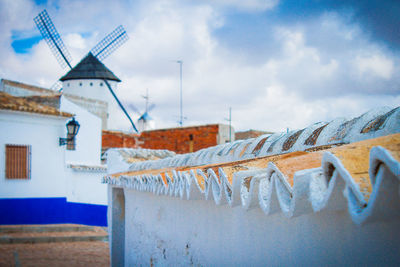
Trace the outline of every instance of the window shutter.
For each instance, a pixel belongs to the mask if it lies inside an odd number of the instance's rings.
[[[31,146],[27,145],[16,145],[6,144],[6,178],[11,179],[29,179],[31,174]]]

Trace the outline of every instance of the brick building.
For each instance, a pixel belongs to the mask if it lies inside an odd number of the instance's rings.
[[[139,135],[135,134],[129,134],[117,131],[103,131],[102,140],[102,146],[103,150],[113,147],[143,148],[154,149],[165,149],[179,153],[188,153],[212,146],[229,142],[230,130],[228,125],[220,124],[209,124],[211,125],[194,126],[173,128],[152,130],[143,132]],[[234,131],[232,127],[231,130],[232,136],[234,136]]]

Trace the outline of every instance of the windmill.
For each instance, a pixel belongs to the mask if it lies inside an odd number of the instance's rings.
[[[34,18],[34,20],[41,34],[62,68],[68,67],[70,70],[67,74],[60,78],[60,81],[66,82],[67,88],[63,85],[63,90],[69,90],[69,92],[82,92],[82,80],[86,80],[89,81],[90,86],[93,86],[95,80],[101,80],[102,82],[96,84],[100,90],[104,83],[109,91],[127,117],[135,131],[138,132],[135,125],[124,107],[116,95],[110,83],[121,82],[101,61],[107,57],[125,42],[128,40],[128,35],[122,26],[119,26],[102,40],[74,67],[72,67],[71,62],[72,59],[58,32],[45,9]],[[99,91],[94,93],[99,96],[104,95]]]
[[[150,98],[148,92],[148,88],[146,91],[146,95],[142,96],[145,100],[145,110],[144,112],[140,112],[138,108],[132,103],[131,103],[127,106],[133,111],[139,115],[139,119],[137,120],[138,124],[139,131],[141,132],[147,130],[154,129],[155,125],[154,121],[149,114],[149,112],[155,108],[155,104],[153,103],[149,105],[149,100]]]

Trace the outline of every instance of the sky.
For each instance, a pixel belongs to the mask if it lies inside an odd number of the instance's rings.
[[[146,88],[155,107],[150,113],[158,129],[178,126],[180,105],[179,60],[183,60],[183,104],[184,126],[218,123],[228,124],[229,108],[232,107],[232,124],[236,131],[252,129],[270,131],[284,131],[288,129],[300,129],[321,121],[328,122],[339,117],[351,119],[373,108],[384,106],[397,107],[400,103],[400,1],[280,0],[225,0],[171,1],[157,0],[150,1],[68,0],[0,0],[0,77],[49,88],[69,70],[60,66],[34,24],[33,19],[41,10],[46,9],[73,59],[71,65],[76,65],[99,41],[118,26],[123,25],[130,39],[102,62],[122,80],[115,93],[127,107],[131,104],[144,111]],[[111,129],[131,130],[129,121],[115,108],[116,119],[109,124]],[[135,121],[140,116],[129,110]]]

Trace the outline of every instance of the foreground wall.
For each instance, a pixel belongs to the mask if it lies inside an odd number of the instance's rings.
[[[125,248],[118,246],[112,255],[115,259],[124,250],[125,266],[133,266],[138,264],[160,266],[179,266],[198,265],[205,266],[228,265],[241,266],[250,265],[254,266],[303,265],[321,266],[350,264],[359,265],[400,265],[400,256],[398,252],[400,241],[399,220],[369,223],[364,225],[354,224],[346,211],[324,211],[287,219],[282,213],[266,216],[259,208],[247,211],[240,207],[230,208],[215,205],[212,201],[186,201],[166,196],[156,196],[149,193],[125,190]]]
[[[399,134],[346,145],[323,152],[285,154],[264,159],[269,160],[268,164],[254,165],[255,160],[233,162],[230,170],[228,165],[217,165],[201,166],[194,170],[186,168],[171,170],[172,177],[166,169],[165,178],[155,170],[122,173],[106,176],[103,181],[109,185],[109,212],[111,261],[113,266],[149,265],[154,266],[186,266],[190,265],[211,266],[221,265],[248,266],[261,266],[298,265],[302,266],[351,265],[367,266],[376,265],[399,266],[400,228],[400,196],[399,192],[400,176]],[[371,190],[363,194],[363,182],[366,178],[370,180]],[[246,165],[253,168],[241,171]],[[311,167],[320,160],[319,167]],[[293,171],[293,178],[288,174]]]

